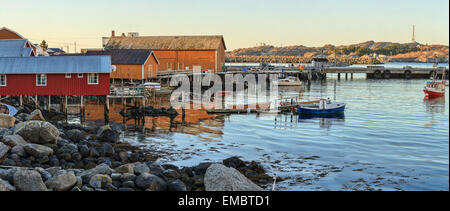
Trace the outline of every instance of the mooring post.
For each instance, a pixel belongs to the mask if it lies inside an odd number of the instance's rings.
[[[126,98],[122,98],[122,101],[123,115],[124,113],[123,118],[123,123],[125,126],[126,122],[126,116],[127,112],[126,107]]]
[[[64,102],[64,112],[66,119],[66,123],[68,120],[68,97],[66,94]]]
[[[83,123],[84,123],[84,104],[83,100],[84,102],[84,97],[82,96],[80,96],[80,122]]]
[[[348,80],[348,73],[345,73],[346,80]]]
[[[185,115],[186,117],[185,113],[185,109],[183,105],[182,110],[182,125],[185,126]]]
[[[310,85],[311,84],[312,76],[312,70],[310,70],[308,74],[308,84]]]
[[[351,80],[353,80],[353,73],[351,73]]]
[[[20,108],[23,108],[23,97],[21,94],[19,97],[20,104]]]
[[[51,109],[51,98],[50,94],[47,98],[47,109],[50,113]]]
[[[108,125],[109,123],[109,98],[105,95],[104,113],[104,119],[105,125]]]
[[[142,114],[143,114],[145,113],[146,101],[145,97],[142,97]],[[147,116],[143,115],[142,118],[142,125],[144,129],[142,130],[145,130],[145,117]]]
[[[339,72],[338,75],[338,80],[340,80],[341,76]]]

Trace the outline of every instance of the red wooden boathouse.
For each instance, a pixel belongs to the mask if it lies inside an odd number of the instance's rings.
[[[110,91],[111,56],[68,56],[66,57],[0,57],[0,95],[9,95],[13,96],[24,95],[46,95],[50,96],[59,95],[74,95],[83,96],[108,95]]]

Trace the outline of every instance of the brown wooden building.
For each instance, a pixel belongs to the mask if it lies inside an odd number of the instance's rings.
[[[148,49],[153,50],[160,63],[159,68],[159,72],[174,71],[198,71],[221,72],[225,62],[225,53],[226,47],[223,36],[128,36],[128,37],[123,34],[122,36],[112,36],[109,40],[104,49]]]
[[[21,36],[21,35],[16,32],[9,29],[5,27],[1,27],[0,30],[0,39],[25,39],[25,38]]]
[[[155,78],[157,75],[159,62],[153,51],[149,50],[106,50],[102,51],[87,51],[85,55],[87,56],[102,55],[111,55],[111,64],[116,66],[116,70],[111,73],[110,78],[113,79],[123,79],[142,80],[146,80],[150,78]]]

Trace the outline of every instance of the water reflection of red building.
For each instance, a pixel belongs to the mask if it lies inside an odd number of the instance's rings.
[[[183,122],[181,109],[177,109],[179,115],[174,119],[173,123],[178,126],[171,130],[171,123],[169,117],[146,117],[144,127],[149,129],[152,131],[156,131],[164,133],[164,131],[181,132],[186,134],[197,135],[204,133],[212,135],[219,138],[223,134],[222,129],[224,125],[224,119],[207,113],[205,109],[185,109],[185,126],[181,127]],[[85,106],[86,112],[86,121],[103,123],[104,117],[104,105],[93,102],[87,102]],[[122,102],[118,101],[110,105],[109,118],[110,122],[119,123],[124,123],[124,119],[119,113],[123,108]],[[171,105],[166,101],[162,101],[165,103],[158,103],[162,106],[153,106],[156,107],[163,107],[167,108]],[[135,120],[131,119],[125,122],[128,125],[135,125]],[[206,141],[215,141],[207,138],[199,137]],[[159,99],[155,100],[159,102]]]

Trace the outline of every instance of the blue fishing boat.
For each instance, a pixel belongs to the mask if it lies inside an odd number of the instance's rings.
[[[298,113],[302,115],[324,115],[335,114],[344,113],[345,111],[346,105],[345,103],[333,102],[331,100],[321,99],[320,102],[316,103],[306,104],[300,105],[298,108]]]

